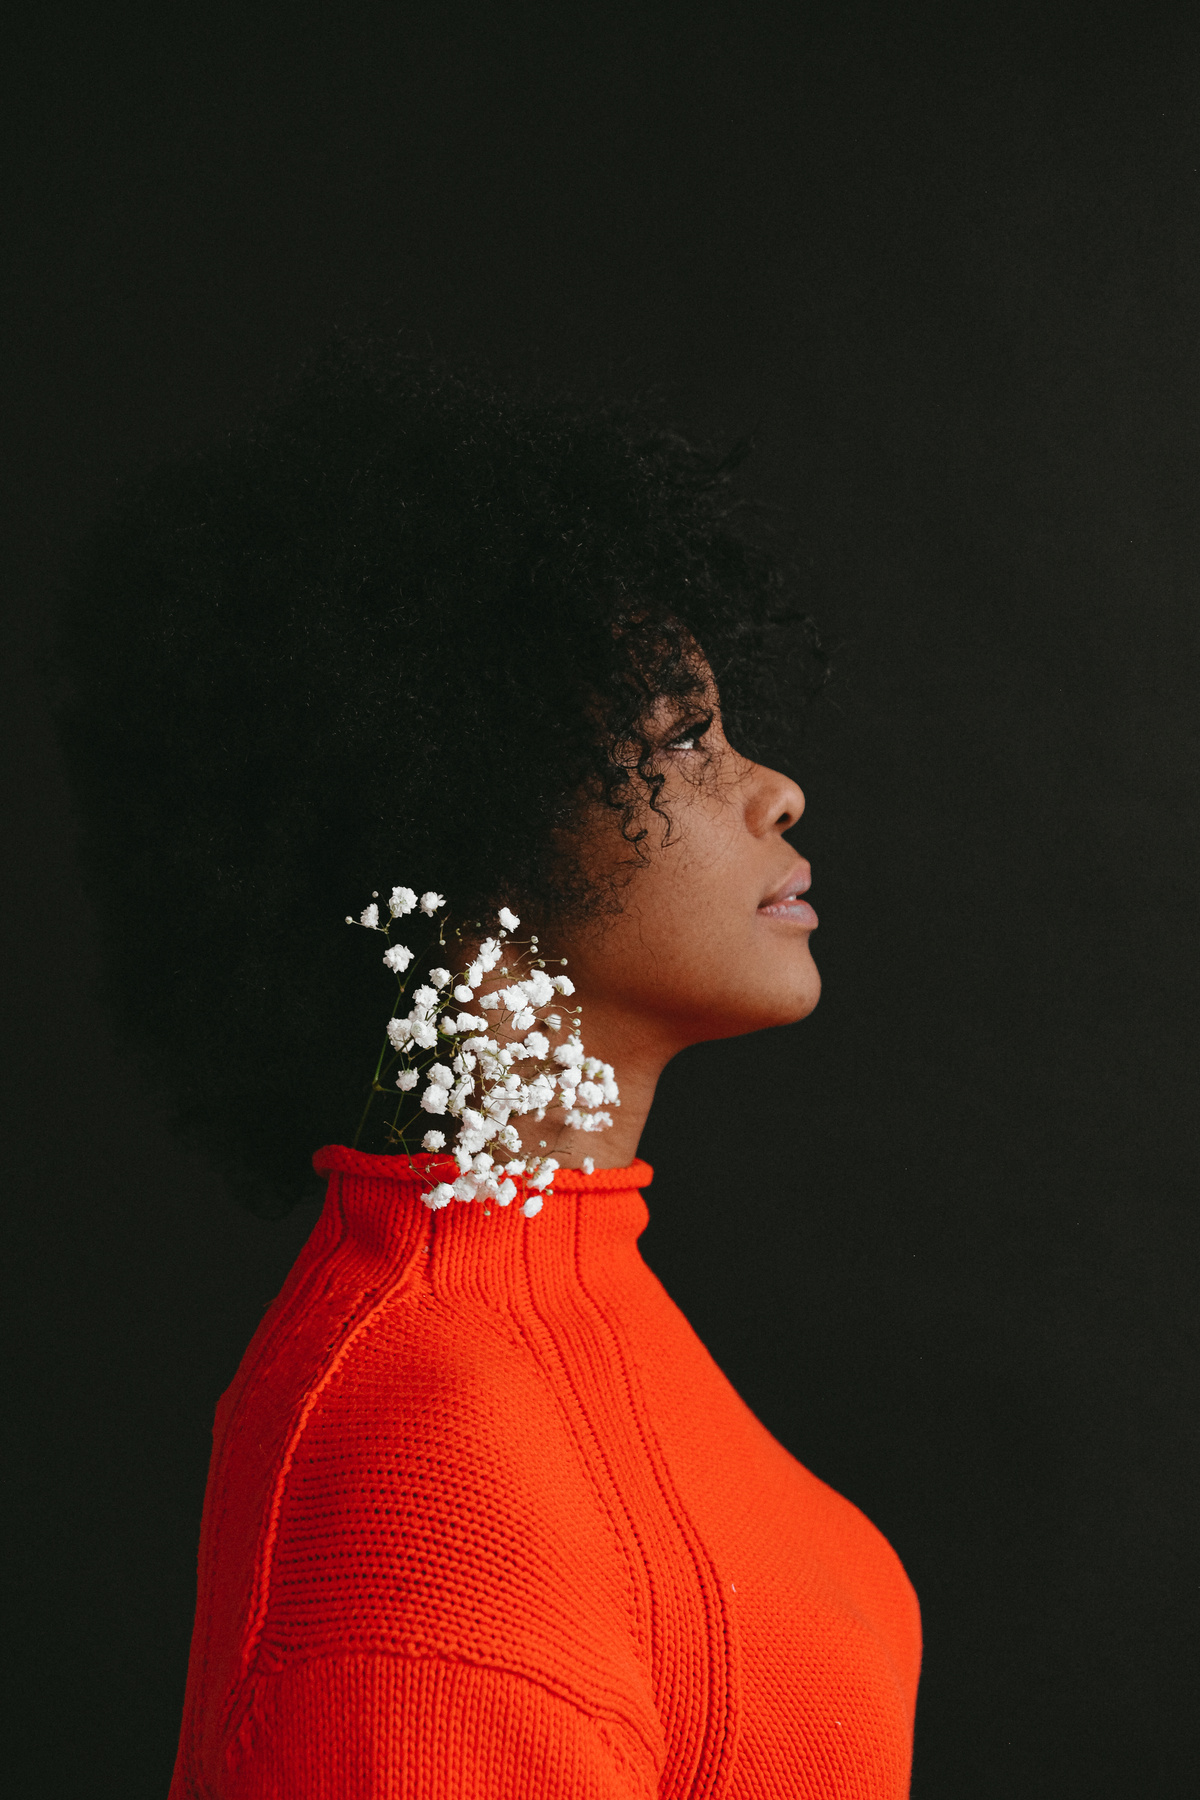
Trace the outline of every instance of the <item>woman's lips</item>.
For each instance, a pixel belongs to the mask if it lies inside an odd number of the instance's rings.
[[[818,918],[814,909],[808,902],[797,897],[792,897],[779,902],[762,905],[757,909],[759,916],[788,919],[811,929],[818,926]]]
[[[811,886],[811,869],[802,858],[789,877],[757,907],[759,916],[788,919],[808,929],[816,928],[818,922],[817,915],[811,905],[801,897]]]

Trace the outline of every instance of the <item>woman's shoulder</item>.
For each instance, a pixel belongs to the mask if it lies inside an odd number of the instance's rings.
[[[224,1403],[210,1498],[211,1535],[205,1551],[218,1589],[242,1596],[235,1610],[248,1624],[239,1662],[244,1669],[279,1669],[298,1658],[371,1652],[458,1657],[542,1679],[589,1707],[624,1690],[629,1708],[645,1704],[647,1673],[638,1650],[634,1580],[623,1543],[546,1370],[511,1317],[487,1304],[448,1304],[430,1290],[422,1248],[372,1284],[327,1234],[284,1290]]]

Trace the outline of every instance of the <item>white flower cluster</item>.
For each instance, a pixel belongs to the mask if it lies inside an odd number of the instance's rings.
[[[606,1107],[621,1104],[612,1066],[587,1055],[578,1030],[578,1010],[566,1040],[552,1049],[550,1037],[563,1031],[561,1012],[545,1010],[576,991],[567,975],[548,975],[535,938],[522,945],[510,937],[521,923],[508,907],[499,909],[499,936],[484,938],[470,964],[453,978],[449,969],[435,966],[409,997],[409,1011],[400,1013],[413,952],[403,945],[389,945],[382,962],[397,976],[399,992],[368,1100],[383,1089],[380,1076],[402,1063],[394,1082],[401,1095],[412,1094],[425,1081],[417,1105],[425,1114],[458,1122],[451,1145],[442,1129],[426,1129],[420,1143],[427,1152],[450,1151],[460,1171],[456,1181],[433,1184],[423,1198],[435,1211],[454,1201],[482,1200],[507,1207],[518,1193],[515,1177],[523,1175],[529,1194],[521,1209],[528,1218],[536,1214],[560,1164],[553,1156],[526,1157],[511,1118],[530,1115],[541,1122],[552,1103],[562,1106],[565,1125],[591,1133],[613,1124]],[[432,890],[420,896],[402,885],[391,890],[388,921],[381,926],[377,893],[357,922],[387,936],[392,921],[419,909],[431,918],[447,904]],[[404,1144],[399,1107],[390,1134]],[[498,967],[504,983],[480,992]],[[503,1022],[503,1041],[488,1029]]]

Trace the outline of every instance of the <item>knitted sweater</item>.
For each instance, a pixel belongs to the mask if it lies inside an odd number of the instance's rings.
[[[906,1794],[921,1640],[916,1600],[892,1548],[858,1510],[801,1467],[753,1417],[638,1254],[650,1167],[560,1173],[539,1216],[464,1203],[431,1213],[408,1160],[328,1148],[314,1162],[331,1176],[323,1215],[219,1404],[202,1534],[198,1606],[172,1800],[691,1800],[899,1800]]]

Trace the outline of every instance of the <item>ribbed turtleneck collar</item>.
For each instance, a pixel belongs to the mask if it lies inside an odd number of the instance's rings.
[[[530,1220],[523,1216],[519,1196],[507,1209],[490,1202],[456,1202],[434,1213],[422,1200],[432,1183],[452,1178],[458,1171],[448,1157],[368,1155],[342,1146],[328,1146],[314,1155],[313,1168],[329,1177],[325,1225],[392,1271],[427,1253],[429,1281],[439,1295],[516,1302],[535,1291],[546,1301],[555,1293],[597,1279],[636,1253],[636,1242],[650,1218],[640,1190],[652,1180],[652,1167],[640,1159],[624,1169],[559,1170],[541,1211]]]

